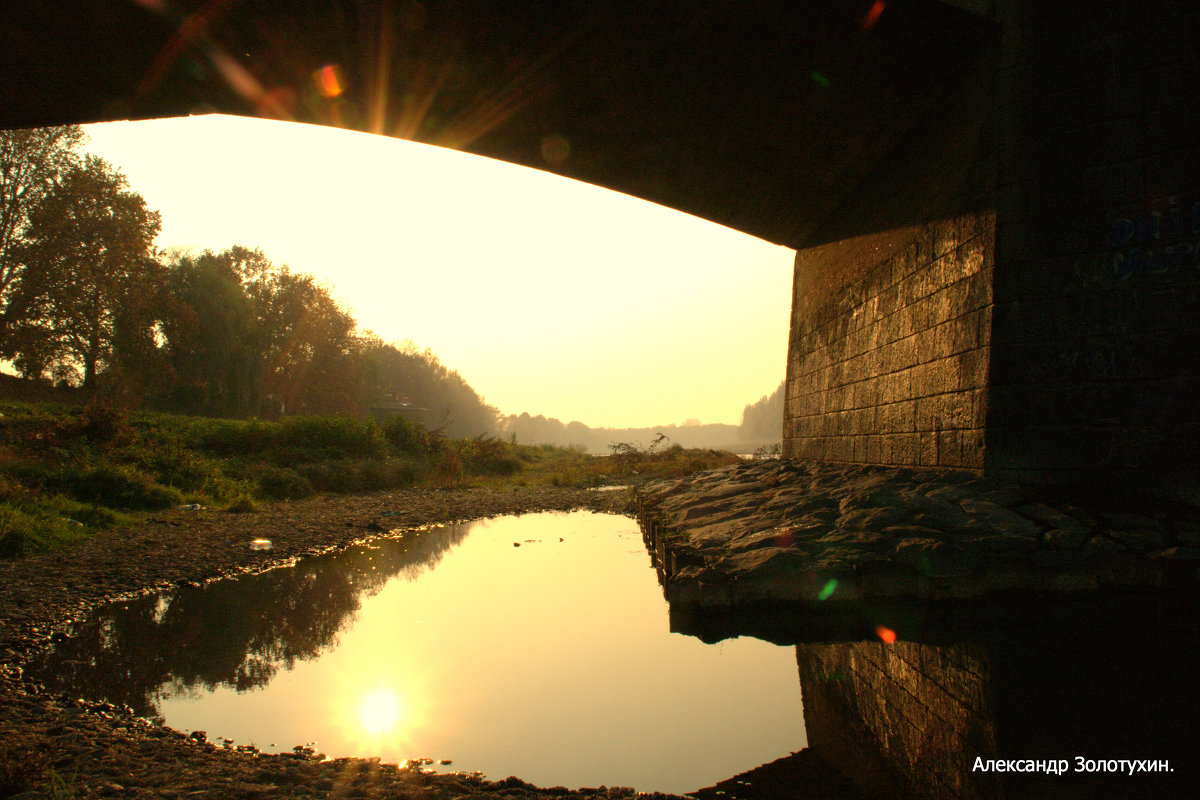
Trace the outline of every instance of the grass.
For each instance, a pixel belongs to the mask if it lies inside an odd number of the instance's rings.
[[[647,448],[628,444],[613,445],[611,457],[592,456],[577,448],[519,445],[486,436],[453,441],[398,416],[382,424],[341,416],[297,416],[278,421],[213,419],[143,411],[124,413],[108,408],[8,402],[0,404],[0,557],[9,558],[62,547],[114,526],[126,525],[160,509],[196,504],[233,513],[252,513],[274,502],[301,499],[320,493],[356,493],[414,486],[438,487],[527,485],[594,486],[644,477],[684,474],[738,460],[733,454],[664,446],[664,436]]]

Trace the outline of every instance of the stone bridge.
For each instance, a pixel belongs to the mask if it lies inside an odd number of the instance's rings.
[[[219,111],[333,125],[441,145],[543,169],[661,203],[797,249],[783,434],[786,455],[830,461],[967,468],[1009,478],[1164,492],[1196,501],[1200,462],[1200,345],[1200,13],[1186,0],[954,0],[591,1],[571,0],[93,0],[69,4],[8,0],[0,28],[0,125],[7,127],[165,116]]]

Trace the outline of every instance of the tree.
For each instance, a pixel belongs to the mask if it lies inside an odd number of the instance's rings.
[[[204,252],[199,255],[175,252],[167,263],[167,299],[163,306],[162,334],[174,384],[169,392],[174,405],[184,410],[227,415],[242,416],[256,409],[261,393],[262,349],[258,318],[253,302],[243,286],[237,255],[230,250],[220,253]]]
[[[252,284],[252,291],[261,315],[266,346],[264,384],[265,390],[289,411],[328,412],[353,410],[357,381],[356,334],[357,322],[324,287],[309,274],[290,272],[285,265]]]
[[[119,339],[138,340],[153,326],[156,289],[162,285],[162,267],[154,256],[152,244],[160,228],[160,214],[147,208],[144,198],[128,189],[124,176],[101,159],[88,155],[83,162],[68,168],[31,211],[24,239],[16,251],[24,269],[12,302],[27,310],[26,350],[31,348],[30,340],[40,340],[40,350],[52,365],[82,367],[84,388],[95,392],[100,371],[117,365]]]
[[[255,413],[354,411],[362,378],[355,320],[313,276],[273,264],[259,251],[236,245],[218,253],[176,254],[168,265],[169,300],[163,326],[167,354],[176,376],[175,405],[191,410],[239,416]]]
[[[769,440],[778,440],[782,434],[783,406],[783,381],[774,392],[760,398],[757,402],[745,406],[740,431],[741,437],[746,441]]]
[[[84,140],[84,133],[77,125],[50,128],[0,131],[0,356],[15,356],[11,341],[25,320],[27,309],[12,300],[28,296],[18,292],[25,265],[16,254],[27,233],[31,213],[55,186],[59,176],[78,164],[77,146]],[[32,354],[37,348],[27,341],[25,350]],[[34,357],[33,361],[47,361],[41,357]],[[35,368],[31,362],[25,365],[30,370]]]
[[[430,349],[421,351],[411,341],[396,346],[369,334],[360,340],[362,385],[362,405],[369,408],[372,403],[388,396],[409,401],[415,410],[413,419],[427,428],[443,430],[447,436],[465,438],[498,431],[499,411],[483,400],[458,372],[447,369]]]

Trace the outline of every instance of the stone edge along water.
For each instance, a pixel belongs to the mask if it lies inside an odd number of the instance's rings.
[[[637,490],[638,517],[671,608],[716,611],[788,606],[810,609],[872,599],[949,602],[1013,595],[1089,595],[1111,588],[1193,593],[1200,584],[1200,510],[1159,504],[1128,514],[1041,500],[1022,488],[962,471],[928,470],[771,460],[735,465],[687,477],[646,483]]]

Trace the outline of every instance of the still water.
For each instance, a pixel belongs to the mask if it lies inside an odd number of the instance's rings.
[[[100,610],[60,646],[45,669],[61,684],[84,696],[129,704],[142,714],[158,714],[169,726],[278,752],[312,741],[326,756],[378,756],[389,762],[421,757],[451,761],[442,770],[481,771],[493,780],[515,775],[542,786],[625,785],[644,791],[690,792],[801,749],[807,745],[795,650],[751,638],[733,638],[714,645],[669,630],[668,611],[636,523],[625,517],[579,512],[502,517],[405,534],[254,576],[177,590]]]

